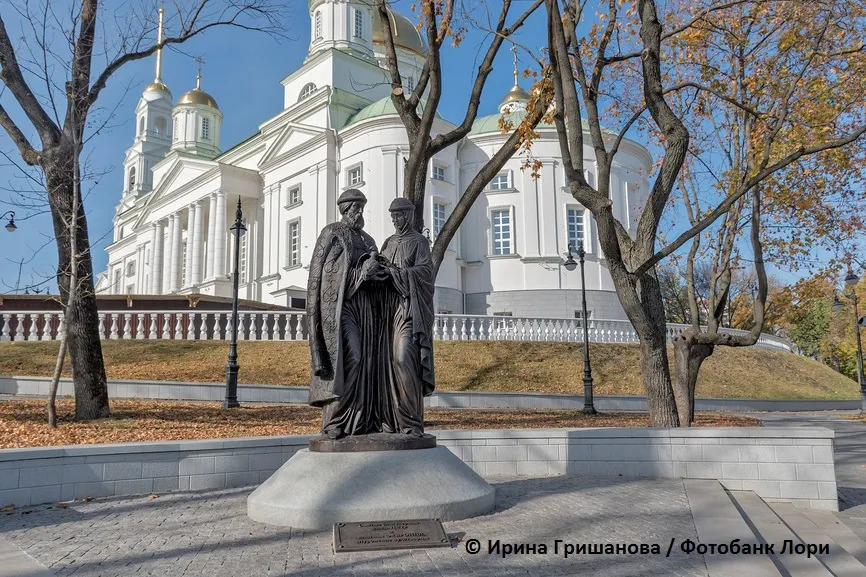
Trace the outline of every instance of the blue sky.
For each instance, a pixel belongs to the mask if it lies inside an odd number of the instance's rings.
[[[292,0],[286,30],[289,40],[277,41],[263,34],[226,28],[212,30],[203,36],[165,53],[163,78],[175,99],[195,85],[196,65],[194,56],[205,59],[202,87],[214,96],[223,112],[222,147],[226,150],[254,133],[259,124],[282,110],[283,96],[280,80],[300,66],[307,53],[309,42],[309,16],[305,1]],[[108,262],[104,248],[111,240],[112,218],[122,190],[122,164],[125,151],[133,142],[135,107],[143,89],[154,77],[154,62],[152,58],[128,64],[113,77],[100,97],[101,118],[116,107],[111,127],[92,139],[85,151],[97,169],[111,170],[91,186],[85,201],[93,250],[94,270],[101,273]],[[53,274],[57,259],[50,218],[47,213],[28,216],[26,211],[7,204],[15,195],[7,189],[27,186],[18,171],[0,157],[0,213],[10,209],[16,210],[18,230],[11,234],[0,228],[0,293],[42,282]],[[448,71],[440,112],[446,119],[457,120],[462,118],[477,64],[478,48],[484,38],[483,33],[476,32],[469,35],[460,47],[445,49],[442,66]],[[494,113],[499,102],[512,85],[512,53],[502,49],[485,89],[480,115]],[[543,13],[536,13],[519,36],[521,42],[538,50],[546,38]],[[12,40],[28,32],[7,9],[2,13]],[[0,97],[28,136],[34,136],[8,93]],[[5,133],[0,132],[0,150],[17,159],[17,151]],[[395,2],[396,9],[410,15],[409,2]],[[530,66],[529,56],[521,55],[521,65]],[[18,262],[23,259],[22,274],[18,282]],[[515,2],[517,9],[522,9],[526,2]],[[53,279],[48,286],[55,287]]]
[[[283,95],[280,80],[300,66],[306,54],[309,41],[309,15],[304,0],[292,0],[285,31],[289,39],[279,42],[263,34],[227,28],[215,29],[165,54],[163,79],[176,99],[195,85],[196,65],[193,57],[201,57],[205,60],[202,87],[213,95],[223,112],[222,145],[225,150],[250,136],[262,122],[282,110]],[[142,90],[154,77],[154,61],[152,57],[127,65],[113,77],[102,94],[92,118],[105,118],[113,111],[112,125],[90,140],[85,151],[96,171],[109,171],[93,183],[89,183],[85,204],[93,249],[94,271],[98,273],[105,269],[107,258],[104,248],[111,240],[112,218],[122,190],[122,164],[125,150],[131,145],[134,135],[134,110]],[[54,281],[44,282],[53,276],[57,257],[48,214],[31,214],[7,203],[16,196],[9,190],[28,185],[17,170],[0,157],[0,213],[10,209],[16,210],[18,230],[11,234],[0,228],[0,293],[40,283],[54,290]],[[486,47],[484,32],[472,31],[458,48],[447,47],[443,54],[443,68],[447,73],[440,113],[451,121],[459,121],[463,116],[479,58],[479,48]],[[484,91],[480,115],[492,114],[512,83],[512,54],[504,46]],[[517,37],[518,43],[537,51],[546,41],[545,14],[540,10],[528,21]],[[0,93],[0,99],[34,143],[38,141],[9,94]],[[10,11],[3,9],[2,14],[11,37],[15,40],[28,32]],[[4,133],[0,130],[0,150],[16,159],[17,151]],[[409,0],[393,2],[399,11],[410,14]],[[532,66],[532,60],[525,54],[521,54],[521,68]],[[516,10],[522,10],[528,2],[515,2]],[[795,277],[776,270],[787,281]],[[22,259],[21,278],[17,274]],[[525,89],[530,80],[522,80]]]

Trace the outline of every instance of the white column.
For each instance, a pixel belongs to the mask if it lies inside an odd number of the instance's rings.
[[[214,252],[216,221],[216,194],[211,192],[209,200],[208,231],[206,261],[206,267],[205,278],[209,280],[214,277]]]
[[[192,240],[192,268],[191,285],[197,285],[201,283],[203,274],[202,275],[203,221],[203,212],[202,201],[197,201],[194,205],[194,224]]]
[[[193,257],[194,243],[193,238],[195,234],[195,203],[189,205],[188,210],[187,226],[186,249],[185,286],[191,286],[193,283]]]
[[[172,215],[173,226],[172,233],[172,243],[171,241],[172,251],[170,261],[170,281],[169,292],[177,292],[180,288],[182,257],[182,220],[179,212]]]
[[[161,223],[152,223],[152,231],[150,248],[151,252],[149,266],[150,272],[149,285],[147,288],[147,292],[151,294],[158,294],[158,288],[156,283],[159,275],[156,274],[157,266],[157,250],[158,242],[161,246],[162,234],[162,228]]]
[[[213,276],[217,278],[222,278],[225,276],[226,258],[226,237],[227,233],[226,224],[226,193],[222,190],[218,190],[216,194],[216,212],[214,236],[214,261]]]
[[[267,276],[277,271],[272,269],[271,262],[271,253],[276,247],[273,241],[274,234],[272,226],[273,212],[273,208],[271,205],[274,189],[279,185],[273,185],[264,187],[262,205],[263,233],[262,256],[263,269],[261,276]]]
[[[171,277],[171,264],[173,260],[174,246],[173,248],[174,234],[176,223],[175,215],[170,215],[167,219],[168,223],[167,238],[163,251],[162,286],[162,294],[167,294],[170,292]]]

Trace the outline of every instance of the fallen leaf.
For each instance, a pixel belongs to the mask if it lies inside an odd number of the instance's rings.
[[[155,494],[149,494],[148,497],[148,499],[155,499],[159,498],[159,495]]]
[[[68,508],[68,504],[64,503],[59,503],[58,502],[57,507],[62,509],[66,509]]]
[[[0,512],[6,512],[15,510],[15,506],[13,505],[8,505],[0,509]]]

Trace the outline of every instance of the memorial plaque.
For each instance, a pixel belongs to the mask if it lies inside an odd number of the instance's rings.
[[[418,520],[407,520],[367,522],[335,523],[333,530],[333,544],[335,552],[349,552],[440,547],[451,547],[450,542],[439,519],[422,519]]]

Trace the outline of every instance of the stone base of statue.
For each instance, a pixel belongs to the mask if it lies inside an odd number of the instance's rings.
[[[444,446],[429,449],[328,452],[299,451],[248,497],[248,516],[258,522],[301,529],[329,529],[336,522],[376,521],[435,518],[445,521],[463,519],[488,513],[495,507],[495,489]]]

